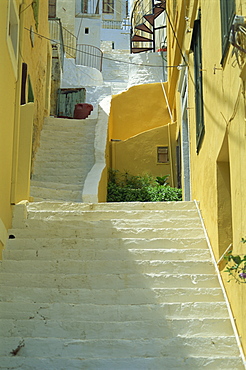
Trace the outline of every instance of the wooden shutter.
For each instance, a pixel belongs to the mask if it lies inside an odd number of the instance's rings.
[[[228,48],[229,44],[229,36],[230,30],[235,12],[235,0],[220,0],[221,10],[221,32],[222,52],[222,60],[223,60]]]
[[[199,149],[204,132],[204,122],[203,99],[203,93],[202,70],[202,58],[201,35],[201,23],[200,19],[195,20],[192,38],[191,48],[194,53],[194,69],[195,95],[196,117],[196,136],[197,152]]]

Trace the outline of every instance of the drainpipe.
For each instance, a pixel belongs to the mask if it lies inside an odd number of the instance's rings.
[[[169,143],[170,157],[170,162],[171,176],[172,186],[174,186],[174,178],[173,163],[172,146],[171,136],[170,125],[170,121],[168,124],[168,139]],[[161,80],[161,85],[164,95],[167,107],[171,120],[171,125],[173,122],[173,117],[171,111],[171,110],[167,96],[163,82]]]

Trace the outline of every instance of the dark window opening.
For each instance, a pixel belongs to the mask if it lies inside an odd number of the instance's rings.
[[[89,34],[89,28],[85,28],[85,34]]]
[[[111,14],[109,13],[113,14],[114,12],[114,0],[103,0],[103,13],[107,13]]]
[[[168,147],[157,147],[157,163],[167,163],[169,162],[169,158]]]
[[[50,18],[56,18],[56,0],[49,0],[48,16]]]
[[[196,140],[197,152],[199,151],[204,134],[205,129],[204,126],[204,120],[203,97],[203,90],[202,67],[202,58],[201,35],[201,26],[200,13],[199,15],[199,19],[195,20],[194,25],[193,33],[192,37],[191,48],[194,54],[194,72],[195,94],[195,100],[196,122]]]
[[[221,63],[222,65],[226,55],[229,48],[229,38],[230,30],[233,20],[235,13],[235,0],[220,0],[221,21],[221,33],[222,53],[222,58]]]

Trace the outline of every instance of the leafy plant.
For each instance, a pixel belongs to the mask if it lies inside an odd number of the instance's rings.
[[[121,173],[118,171],[110,170],[109,173],[107,200],[109,202],[137,202],[135,201],[144,202],[171,201],[182,201],[182,190],[168,186],[166,181],[169,175],[160,177],[160,183],[158,179],[148,174],[141,176],[137,176],[131,175],[127,172]]]
[[[242,256],[238,255],[234,255],[233,256],[232,251],[229,251],[225,257],[224,257],[227,261],[225,272],[229,274],[229,278],[228,283],[232,280],[234,280],[238,283],[246,283],[246,255]],[[246,243],[246,239],[242,237],[241,243]]]
[[[168,185],[167,178],[168,180],[169,175],[166,175],[161,177],[157,176],[156,178],[156,182],[161,185],[166,185],[164,186]]]

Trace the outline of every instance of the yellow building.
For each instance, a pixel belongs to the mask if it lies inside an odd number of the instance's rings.
[[[246,147],[245,96],[246,62],[246,0],[240,0],[168,0],[167,4],[168,54],[168,65],[177,67],[169,68],[168,85],[168,97],[172,112],[178,125],[181,147],[182,169],[182,187],[187,199],[195,199],[200,202],[200,206],[215,257],[219,264],[220,270],[233,312],[244,349],[246,349],[246,331],[245,316],[246,292],[244,284],[236,284],[234,280],[228,283],[228,275],[224,271],[223,255],[229,247],[234,255],[246,254],[246,247],[240,240],[246,237],[246,173],[245,169]]]
[[[4,245],[7,237],[7,229],[11,227],[12,205],[23,199],[29,199],[31,167],[31,160],[39,143],[39,138],[44,116],[49,114],[50,58],[51,58],[50,43],[45,37],[49,37],[48,24],[48,6],[46,1],[16,0],[2,0],[0,4],[0,36],[1,42],[0,65],[0,95],[1,99],[0,110],[0,174],[0,251]]]

